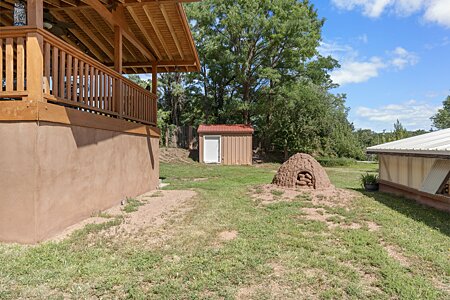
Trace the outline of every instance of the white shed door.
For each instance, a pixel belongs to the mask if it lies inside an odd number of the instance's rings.
[[[204,162],[207,163],[220,163],[220,136],[204,136]]]

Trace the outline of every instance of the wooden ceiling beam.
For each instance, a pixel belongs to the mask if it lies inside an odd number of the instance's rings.
[[[105,44],[101,41],[100,40],[94,32],[72,11],[67,11],[66,14],[77,24],[102,51],[112,60],[114,60],[114,55]],[[89,24],[91,23],[88,20]]]
[[[184,56],[182,51],[181,46],[177,37],[171,21],[164,6],[165,5],[160,5],[160,9],[163,15],[165,21],[168,27],[171,34],[173,40],[177,48],[179,54],[182,60],[183,59],[184,61]]]
[[[88,41],[74,28],[69,28],[68,30],[82,43],[93,53],[97,60],[103,62],[105,61],[105,57],[101,53],[97,51],[93,45]],[[66,22],[66,21],[59,12],[52,12],[52,14],[58,21],[62,22]]]
[[[134,11],[132,7],[127,7],[127,9],[134,21],[137,25],[141,31],[142,33],[150,44],[154,51],[156,55],[157,60],[163,59],[162,58],[162,56],[157,47],[154,43],[152,38],[148,35],[147,31],[144,27],[142,23]]]
[[[89,5],[102,17],[113,26],[120,26],[123,32],[124,37],[130,41],[147,59],[152,60],[156,60],[155,54],[146,47],[132,32],[129,28],[125,20],[123,9],[124,9],[122,5],[119,5],[116,10],[111,13],[99,0],[82,0]]]
[[[98,30],[98,31],[105,41],[113,48],[114,48],[113,42],[112,39],[107,36],[106,37],[105,31],[101,30]],[[133,52],[131,51],[126,42],[123,43],[124,51],[125,49],[127,50],[129,55],[135,60],[137,59]],[[86,13],[86,10],[80,10],[80,12],[88,21],[91,25],[92,26],[96,26],[90,21],[91,17]],[[113,29],[109,23],[106,23],[107,27],[108,25],[112,32],[113,30]],[[124,60],[126,60],[128,59],[127,54],[126,56],[124,52]]]
[[[123,3],[124,6],[139,6],[144,4],[155,3],[161,4],[162,3],[188,3],[199,2],[203,0],[125,0]]]
[[[163,67],[168,67],[172,66],[174,67],[195,66],[195,61],[187,60],[175,60],[171,61],[165,60],[161,60],[163,61],[157,61],[158,66]],[[145,68],[152,67],[152,62],[126,62],[128,63],[123,63],[123,67],[126,68]],[[108,65],[106,66],[112,66],[110,65],[106,64]]]
[[[163,36],[160,31],[154,19],[148,9],[148,6],[143,6],[143,9],[153,28],[156,34],[158,39],[167,55],[170,60],[174,59],[173,58]]]
[[[188,38],[192,51],[193,49],[193,54],[195,58],[195,64],[197,71],[200,71],[200,62],[193,37],[188,23],[186,14],[182,6],[183,5],[179,3],[177,4],[178,8],[178,12],[183,24],[183,28],[185,32],[185,34]]]

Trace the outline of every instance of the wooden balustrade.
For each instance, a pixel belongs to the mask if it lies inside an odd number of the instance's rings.
[[[27,96],[26,89],[26,36],[27,36],[26,32],[20,32],[16,30],[10,30],[3,32],[2,30],[0,37],[0,99],[9,99],[7,100],[21,99]]]
[[[7,28],[0,28],[0,81],[1,85],[0,94],[0,100],[11,99],[26,99],[27,95],[26,80],[27,76],[26,67],[26,41],[28,33],[39,34],[43,37],[43,83],[43,97],[47,101],[90,112],[100,113],[105,115],[156,126],[156,96],[150,92],[131,81],[45,30],[22,27]]]

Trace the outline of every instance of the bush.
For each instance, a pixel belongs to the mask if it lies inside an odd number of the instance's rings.
[[[336,158],[322,157],[315,159],[324,167],[333,167],[350,166],[356,164],[356,160],[355,159],[347,158]]]
[[[360,176],[362,177],[360,178],[362,186],[366,185],[366,184],[370,185],[374,185],[378,184],[378,175],[374,174],[367,173]]]

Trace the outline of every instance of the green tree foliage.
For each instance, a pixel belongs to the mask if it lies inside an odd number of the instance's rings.
[[[353,132],[354,128],[347,120],[348,110],[345,105],[346,95],[333,95],[329,90],[337,86],[330,79],[329,73],[340,65],[331,57],[322,57],[317,50],[321,40],[321,32],[324,20],[319,18],[312,4],[306,0],[207,0],[185,6],[187,11],[201,62],[201,71],[194,74],[166,74],[160,76],[160,109],[166,113],[166,121],[171,124],[184,125],[197,125],[201,123],[249,123],[255,125],[257,138],[264,149],[283,151],[287,155],[299,151],[316,155],[363,158],[363,145]]]
[[[405,127],[403,127],[403,126],[397,118],[396,124],[395,122],[394,127],[394,133],[393,131],[394,139],[397,140],[403,139],[407,137],[408,137],[408,133]]]
[[[443,108],[439,109],[437,113],[431,119],[433,122],[433,126],[437,128],[438,129],[443,129],[450,128],[450,96],[446,96],[448,97],[443,101]]]

